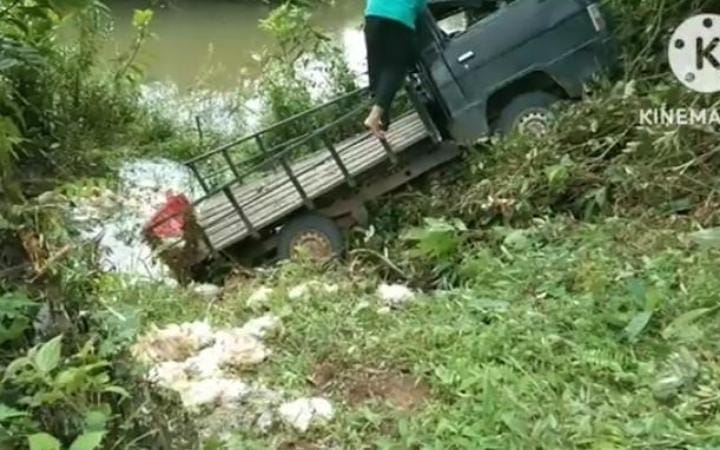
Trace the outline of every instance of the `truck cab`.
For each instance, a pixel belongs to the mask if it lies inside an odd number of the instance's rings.
[[[506,134],[516,129],[523,132],[540,133],[545,132],[552,117],[551,105],[563,99],[577,99],[583,95],[585,84],[602,72],[615,67],[616,46],[608,28],[606,17],[599,4],[588,0],[527,0],[503,1],[481,0],[431,0],[425,13],[419,18],[419,64],[412,78],[412,86],[427,114],[425,119],[437,132],[440,139],[450,139],[462,144],[471,144],[490,134]]]

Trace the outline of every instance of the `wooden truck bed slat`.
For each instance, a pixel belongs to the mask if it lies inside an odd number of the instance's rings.
[[[235,192],[236,198],[249,199],[245,204],[248,210],[254,211],[261,208],[273,210],[277,198],[284,198],[288,195],[295,196],[297,203],[301,201],[299,194],[283,172],[276,177],[279,182],[277,186],[269,181],[270,177],[263,179],[261,186],[257,188],[257,183],[249,189],[239,189]],[[328,180],[318,176],[321,170],[329,168],[333,171],[333,175],[338,176],[334,169],[339,169],[329,157],[321,154],[312,155],[311,164],[299,164],[293,167],[304,188],[308,181],[320,183],[330,188],[342,183],[342,180]],[[355,145],[339,148],[338,152],[346,167],[361,160],[371,158],[371,161],[382,160],[386,153],[379,152],[382,148],[378,143],[368,136],[363,136],[362,140],[358,141],[357,136],[348,142],[354,142]],[[216,212],[212,217],[213,222],[203,223],[205,228],[211,230],[225,226],[221,219],[225,219],[237,213],[225,207],[220,215]],[[410,127],[417,127],[417,123],[409,120],[399,124],[395,131],[397,135],[416,131]],[[300,173],[300,168],[306,169],[314,166],[314,170],[304,173]],[[263,192],[268,192],[272,190],[274,195],[262,195]],[[220,201],[226,201],[224,197],[220,197]],[[337,181],[332,185],[327,183]],[[351,167],[347,169],[352,172]],[[352,173],[359,173],[360,170]]]
[[[284,171],[274,171],[262,178],[243,184],[235,185],[231,190],[251,223],[256,229],[260,229],[276,221],[280,218],[303,206],[304,201]],[[250,232],[225,195],[221,191],[198,205],[196,212],[198,221],[215,249],[223,249],[249,236]],[[290,165],[308,198],[316,198],[341,185],[346,181],[342,172],[327,150],[322,150]],[[360,134],[335,145],[340,157],[352,176],[360,174],[387,159],[388,155],[380,143],[368,134]],[[420,118],[415,112],[397,120],[387,134],[387,138],[393,150],[397,154],[429,136]]]

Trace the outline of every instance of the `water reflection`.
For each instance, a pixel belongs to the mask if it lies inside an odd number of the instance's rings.
[[[157,37],[146,44],[139,61],[145,68],[150,81],[169,81],[182,88],[194,86],[200,82],[204,87],[219,90],[231,89],[237,86],[241,78],[256,78],[260,69],[256,56],[264,48],[272,46],[272,38],[258,27],[258,21],[266,16],[272,8],[260,0],[244,1],[198,0],[174,0],[170,6],[157,10],[152,29]],[[335,4],[319,7],[312,16],[315,24],[343,43],[349,60],[353,64],[362,59],[364,54],[362,34],[358,27],[361,23],[363,2],[355,0],[338,0]],[[113,43],[107,51],[113,53],[127,48],[133,37],[131,23],[133,10],[147,6],[147,0],[109,0],[116,26],[113,35]]]
[[[155,37],[147,42],[137,61],[145,70],[147,81],[142,91],[142,101],[150,108],[185,129],[193,129],[198,117],[206,130],[225,135],[243,134],[260,128],[264,101],[253,94],[252,84],[260,74],[259,54],[265,49],[273,46],[272,36],[258,28],[258,22],[271,11],[271,7],[262,1],[174,0],[169,6],[157,9],[152,27]],[[355,0],[338,0],[334,4],[318,7],[313,14],[314,25],[329,33],[342,47],[350,69],[357,74],[365,72],[365,55],[364,40],[361,28],[363,2]],[[134,9],[147,7],[147,0],[109,0],[115,25],[111,43],[106,50],[111,57],[129,47],[134,35],[131,23]],[[318,74],[322,73],[323,66],[312,62],[302,69],[302,76],[311,81],[311,93],[316,100],[324,97],[324,85]]]

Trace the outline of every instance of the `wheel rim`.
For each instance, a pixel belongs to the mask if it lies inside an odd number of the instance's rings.
[[[315,231],[305,231],[295,236],[291,242],[291,254],[292,258],[296,258],[301,255],[307,255],[312,261],[324,262],[332,259],[334,254],[331,241],[325,234]]]
[[[519,117],[516,123],[516,128],[520,134],[536,137],[546,135],[550,130],[550,126],[554,116],[550,111],[543,109],[539,109],[535,110],[529,111]]]

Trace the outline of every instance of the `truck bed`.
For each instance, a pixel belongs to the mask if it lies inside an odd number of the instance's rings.
[[[230,190],[255,230],[261,230],[305,205],[302,197],[284,170],[278,169],[267,173],[259,179],[233,185]],[[196,205],[196,216],[214,250],[221,250],[250,236],[251,232],[224,192],[220,192]],[[316,198],[345,183],[347,179],[329,151],[322,150],[293,162],[290,166],[302,188],[310,199]],[[369,133],[361,133],[334,145],[338,154],[352,177],[358,175],[388,159],[389,155],[380,142]],[[411,113],[400,118],[394,122],[386,135],[393,152],[399,153],[428,137],[428,132],[417,113]]]

